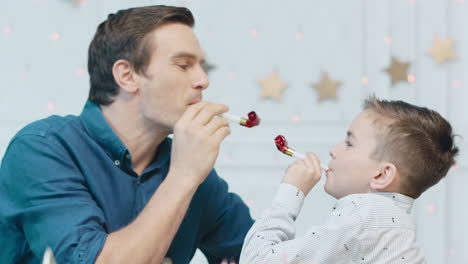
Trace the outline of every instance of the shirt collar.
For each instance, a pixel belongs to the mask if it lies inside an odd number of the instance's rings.
[[[394,202],[394,204],[401,208],[402,210],[408,212],[406,213],[411,213],[412,207],[414,203],[414,199],[408,196],[399,193],[387,192],[377,192],[374,194],[380,195],[386,197],[390,199]]]
[[[127,148],[110,126],[104,116],[99,105],[98,105],[88,99],[80,116],[85,127],[91,136],[104,150],[114,161],[118,160],[120,165],[128,164],[129,169],[133,167],[130,154]],[[149,172],[155,169],[159,169],[164,166],[169,159],[171,152],[172,139],[167,138],[159,144],[155,158],[151,164],[145,169],[144,173]]]
[[[82,120],[84,125],[89,133],[108,154],[112,159],[120,161],[124,156],[127,149],[124,144],[112,129],[105,118],[99,106],[93,102],[88,99],[80,116]]]

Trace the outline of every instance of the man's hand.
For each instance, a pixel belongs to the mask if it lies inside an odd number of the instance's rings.
[[[320,160],[315,154],[311,153],[306,153],[306,160],[297,160],[289,166],[283,179],[283,182],[290,184],[296,187],[302,191],[306,195],[315,185],[320,179],[321,175]]]
[[[170,175],[177,175],[182,180],[187,180],[189,183],[198,185],[202,183],[212,169],[217,158],[219,151],[221,142],[231,133],[228,121],[218,115],[228,111],[228,107],[224,105],[207,102],[199,102],[188,107],[176,124],[174,130],[174,137],[171,158]]]

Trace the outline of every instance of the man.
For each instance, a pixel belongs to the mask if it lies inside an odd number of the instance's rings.
[[[91,85],[89,99],[80,116],[52,117],[32,123],[23,129],[12,139],[3,159],[0,171],[0,226],[2,251],[0,263],[38,263],[45,249],[51,247],[58,263],[160,263],[165,259],[175,263],[188,263],[198,247],[212,263],[219,263],[225,258],[238,259],[245,235],[253,223],[247,207],[237,195],[227,192],[227,184],[219,178],[213,168],[222,141],[230,132],[227,120],[218,116],[228,110],[226,106],[202,101],[202,91],[208,87],[208,78],[202,68],[203,54],[197,39],[192,30],[194,19],[189,9],[163,6],[150,6],[119,11],[100,24],[89,48],[88,68]],[[166,136],[173,133],[173,141]]]

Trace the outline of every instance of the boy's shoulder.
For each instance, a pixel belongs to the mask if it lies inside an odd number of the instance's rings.
[[[359,215],[362,224],[374,228],[405,228],[414,229],[414,224],[411,215],[411,210],[413,203],[413,199],[398,193],[363,193],[359,194],[352,194],[342,198],[339,201],[341,204],[354,207],[354,211]]]

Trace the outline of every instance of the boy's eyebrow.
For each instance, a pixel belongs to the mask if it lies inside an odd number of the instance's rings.
[[[195,60],[197,60],[197,56],[191,53],[187,52],[180,52],[176,54],[172,56],[171,55],[171,59],[187,58]],[[200,65],[201,64],[205,63],[205,59],[202,57],[200,61]]]
[[[350,131],[347,131],[347,137],[352,138],[350,137],[355,138],[354,134]]]

